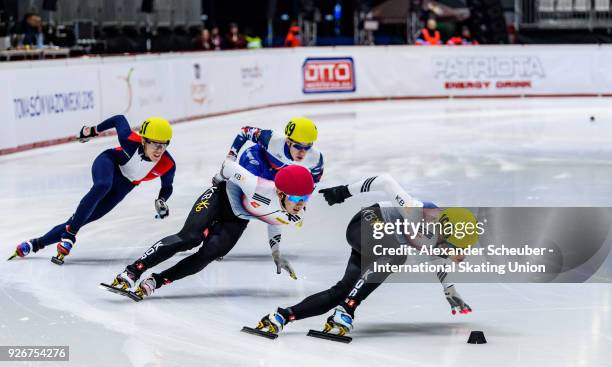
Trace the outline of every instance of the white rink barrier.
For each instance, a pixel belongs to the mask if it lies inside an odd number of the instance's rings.
[[[0,155],[66,141],[84,124],[95,124],[112,114],[125,114],[134,125],[151,115],[161,115],[175,122],[263,107],[297,103],[348,100],[368,100],[385,99],[562,96],[612,96],[612,46],[585,45],[539,46],[478,46],[434,47],[400,46],[275,49],[84,58],[60,60],[0,63],[0,108],[3,117],[0,126]]]

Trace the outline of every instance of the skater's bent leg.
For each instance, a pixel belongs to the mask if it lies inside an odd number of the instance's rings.
[[[56,243],[60,241],[62,233],[65,231],[65,228],[68,223],[67,222],[58,225],[53,228],[43,236],[32,240],[33,247],[33,251],[36,252],[41,249],[48,245]]]
[[[359,278],[352,287],[349,292],[348,295],[342,304],[347,311],[353,316],[356,308],[363,301],[387,279],[392,273],[390,272],[374,272],[374,262],[371,262],[364,266]],[[395,256],[393,257],[381,257],[376,259],[376,262],[380,264],[388,263],[392,265],[398,265],[404,263],[406,260],[406,256]]]
[[[373,242],[362,242],[364,235],[362,232],[364,225],[368,231],[372,231],[372,223],[378,221],[384,221],[380,211],[380,207],[376,204],[363,210],[354,216],[347,228],[346,235],[347,240],[353,249],[358,249],[362,255],[360,261],[360,274],[350,288],[347,296],[341,304],[353,317],[357,306],[385,281],[391,273],[389,272],[374,272],[374,263],[388,263],[392,265],[401,264],[405,262],[406,258],[401,256],[385,257],[377,257],[373,256],[373,248],[377,245],[382,245],[383,248],[396,248],[400,246],[394,235],[385,236],[381,239]],[[365,235],[365,238],[374,238],[373,233]]]
[[[195,253],[182,260],[172,267],[158,274],[153,274],[158,288],[162,285],[178,280],[190,275],[197,273],[206,267],[209,263],[218,258],[226,255],[235,245],[246,227],[247,221],[241,221],[239,222],[223,222],[217,223],[212,227],[212,232],[204,245]]]
[[[103,217],[118,205],[132,190],[135,186],[127,179],[121,175],[117,174],[116,173],[112,188],[97,205],[93,212],[83,225],[93,222]]]
[[[92,173],[93,185],[87,194],[81,200],[72,218],[68,221],[72,232],[75,233],[86,223],[96,208],[98,204],[107,194],[112,189],[115,170],[115,164],[108,154],[102,153],[95,160],[92,166]]]
[[[174,235],[168,236],[157,242],[143,254],[143,256],[128,267],[130,271],[134,272],[139,276],[147,269],[151,268],[168,259],[179,252],[189,250],[199,245],[205,238],[209,228],[218,215],[219,209],[221,204],[218,193],[222,191],[216,188],[209,189],[196,201],[187,218],[182,229]],[[207,198],[206,205],[201,205],[203,196]]]
[[[297,320],[323,314],[327,312],[344,301],[352,287],[359,278],[361,274],[361,257],[359,253],[353,249],[346,268],[343,278],[335,285],[329,289],[312,295],[306,298],[296,305],[283,309],[279,309],[279,311],[287,321]]]
[[[189,250],[199,245],[202,241],[202,234],[199,235],[195,234],[183,234],[182,236],[178,234],[168,236],[157,242],[143,254],[144,255],[127,268],[134,272],[139,276],[146,270],[153,267],[175,255],[176,253]]]

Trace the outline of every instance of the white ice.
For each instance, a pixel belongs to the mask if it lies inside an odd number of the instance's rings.
[[[359,207],[383,198],[372,194],[329,208],[318,196],[311,201],[303,229],[286,231],[282,246],[298,273],[298,281],[275,273],[263,225],[253,221],[235,248],[222,262],[215,262],[200,273],[158,290],[155,295],[139,304],[96,288],[99,282],[108,281],[154,242],[179,230],[191,205],[211,181],[240,126],[251,125],[279,129],[293,115],[309,115],[319,124],[318,146],[325,155],[325,175],[320,187],[349,182],[382,172],[392,173],[412,195],[444,205],[583,206],[612,206],[612,111],[610,99],[447,100],[304,105],[260,110],[177,125],[170,149],[178,164],[170,219],[155,221],[153,200],[159,187],[157,182],[142,184],[108,216],[81,229],[76,247],[62,268],[50,263],[53,247],[13,262],[0,261],[0,345],[70,345],[71,363],[47,362],[44,366],[464,366],[612,366],[612,286],[608,284],[459,284],[458,289],[475,311],[467,316],[451,316],[439,284],[384,284],[358,309],[353,343],[346,345],[305,337],[308,328],[321,329],[325,315],[290,324],[275,342],[239,332],[243,325],[254,325],[260,317],[280,306],[291,306],[310,294],[330,287],[341,277],[350,250],[344,239],[345,225]],[[0,157],[0,252],[9,257],[18,242],[41,234],[69,217],[90,184],[90,166],[97,153],[116,144],[115,137],[105,137],[84,144],[72,143]],[[466,345],[470,330],[484,330],[488,345]],[[186,255],[182,254],[158,268],[163,269]]]

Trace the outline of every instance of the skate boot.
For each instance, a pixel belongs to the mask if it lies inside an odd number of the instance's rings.
[[[139,297],[143,298],[146,296],[151,296],[154,292],[156,288],[157,284],[156,279],[151,276],[142,281],[134,292]]]
[[[57,255],[51,258],[52,262],[58,265],[63,265],[65,256],[69,255],[70,252],[76,241],[75,234],[70,231],[70,227],[66,225],[66,231],[62,234],[60,242],[57,245]]]
[[[353,317],[350,306],[345,307],[341,305],[336,307],[333,314],[329,316],[324,326],[323,331],[311,330],[306,334],[312,337],[329,340],[337,342],[348,343],[352,342],[352,338],[346,335],[353,329]]]
[[[116,276],[111,285],[112,287],[123,290],[128,290],[134,287],[135,283],[138,279],[139,275],[135,273],[128,268],[127,267],[124,271]]]
[[[247,333],[263,337],[274,340],[278,337],[278,333],[283,330],[284,325],[288,322],[286,317],[281,314],[281,310],[280,307],[277,311],[264,316],[254,329],[245,325],[241,331]]]
[[[334,312],[327,320],[324,326],[323,332],[335,334],[339,336],[343,336],[351,332],[353,328],[353,318],[347,311],[343,306],[337,306],[334,310]]]
[[[14,254],[7,260],[11,260],[17,257],[21,257],[22,258],[26,256],[31,252],[32,252],[34,247],[31,240],[23,242],[17,246],[15,251]]]
[[[286,319],[280,313],[276,312],[272,312],[261,319],[255,329],[262,331],[267,332],[274,334],[277,334],[284,329],[283,328],[287,323]]]

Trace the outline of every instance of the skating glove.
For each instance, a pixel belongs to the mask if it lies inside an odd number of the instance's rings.
[[[272,256],[275,263],[277,267],[277,274],[281,274],[281,269],[282,269],[286,270],[289,274],[291,278],[296,279],[297,279],[297,277],[290,263],[285,257],[281,255],[279,250],[276,250],[272,252]]]
[[[458,312],[462,314],[467,314],[473,311],[468,304],[464,302],[464,301],[454,287],[454,285],[450,285],[444,289],[445,296],[451,307],[451,312],[454,316]]]
[[[155,200],[155,208],[157,212],[156,218],[160,219],[164,219],[165,217],[169,216],[169,210],[168,206],[164,200],[165,199],[159,198]]]
[[[348,185],[343,185],[322,189],[318,191],[323,195],[325,199],[330,206],[336,204],[344,202],[345,199],[352,196],[348,189]]]
[[[78,138],[79,142],[84,143],[95,137],[99,135],[97,131],[96,130],[95,126],[90,127],[84,126],[80,130]]]

